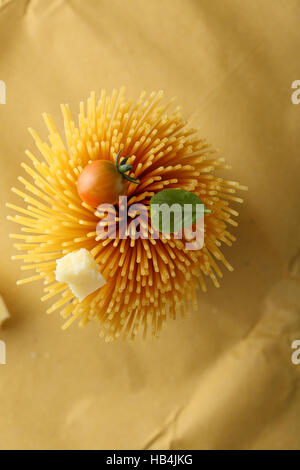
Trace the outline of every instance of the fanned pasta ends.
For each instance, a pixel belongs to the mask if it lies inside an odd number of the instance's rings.
[[[102,336],[111,341],[119,337],[134,338],[140,329],[145,334],[158,335],[167,318],[173,318],[197,307],[197,289],[207,290],[205,278],[209,278],[217,288],[222,275],[219,264],[233,270],[221,251],[221,244],[231,245],[235,238],[229,231],[229,226],[236,226],[237,211],[230,207],[231,202],[242,202],[235,192],[244,188],[236,182],[226,180],[216,175],[217,170],[228,168],[224,161],[195,130],[189,127],[183,119],[180,107],[174,107],[173,101],[163,104],[163,92],[142,93],[136,102],[125,99],[124,89],[113,91],[109,97],[103,89],[98,100],[92,91],[86,106],[81,102],[78,126],[73,120],[68,106],[62,105],[66,143],[62,139],[49,115],[43,114],[49,133],[49,143],[43,142],[34,130],[30,130],[39,151],[38,157],[27,151],[29,162],[21,164],[29,178],[19,177],[20,187],[12,189],[22,200],[22,205],[7,204],[18,214],[8,218],[21,226],[21,233],[10,235],[16,240],[15,247],[22,252],[14,257],[23,261],[22,271],[33,270],[34,274],[19,281],[19,284],[40,279],[45,283],[43,300],[54,299],[48,313],[60,309],[67,328],[77,318],[82,326],[94,318],[99,322]],[[183,240],[172,235],[165,239],[160,232],[158,240],[151,237],[150,215],[148,224],[149,238],[119,238],[119,208],[116,204],[116,238],[101,238],[95,229],[103,215],[80,199],[76,186],[79,177],[88,162],[101,159],[114,162],[119,151],[129,158],[127,162],[132,168],[128,177],[138,179],[139,185],[127,180],[128,208],[137,201],[149,207],[150,198],[163,189],[176,188],[195,193],[211,211],[205,215],[205,229],[204,246],[198,250],[187,250]],[[56,261],[67,254],[83,248],[89,251],[99,266],[101,273],[107,282],[80,302],[66,283],[57,281],[55,275]]]

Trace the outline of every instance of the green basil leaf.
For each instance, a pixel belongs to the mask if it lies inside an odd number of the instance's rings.
[[[202,218],[203,214],[211,212],[205,206],[198,196],[191,192],[179,189],[165,189],[155,194],[150,201],[150,208],[151,222],[153,227],[160,232],[166,234],[175,233],[183,228],[191,226]],[[200,205],[202,205],[202,210],[200,210]],[[197,211],[197,205],[199,206]]]

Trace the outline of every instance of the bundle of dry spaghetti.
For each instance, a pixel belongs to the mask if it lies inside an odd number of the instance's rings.
[[[239,184],[214,175],[215,170],[227,168],[224,162],[195,130],[187,127],[178,107],[165,114],[175,100],[163,105],[161,91],[151,93],[148,97],[144,91],[136,102],[126,100],[122,89],[107,96],[103,89],[98,102],[93,91],[86,106],[81,102],[78,128],[72,119],[68,106],[62,105],[67,146],[63,141],[49,115],[42,115],[49,130],[49,144],[42,141],[34,130],[30,131],[43,158],[38,158],[29,151],[25,151],[32,164],[23,163],[22,166],[29,176],[29,180],[20,175],[19,182],[25,187],[11,189],[24,200],[21,206],[7,205],[18,213],[9,219],[21,225],[21,233],[10,236],[18,241],[14,246],[25,253],[12,257],[23,261],[22,270],[34,270],[35,274],[17,282],[21,284],[43,278],[45,294],[41,300],[54,299],[48,314],[58,309],[66,320],[64,329],[78,318],[81,326],[95,318],[100,323],[102,336],[111,341],[119,337],[134,338],[138,331],[158,335],[167,318],[173,318],[197,307],[197,289],[206,290],[205,277],[209,277],[217,288],[222,274],[217,262],[221,262],[231,271],[231,266],[220,251],[221,244],[231,245],[235,238],[228,230],[228,225],[237,226],[232,217],[239,214],[229,206],[230,201],[243,202],[235,194],[237,189],[244,189]],[[165,188],[179,188],[195,193],[212,212],[205,216],[205,246],[200,250],[187,250],[183,241],[174,237],[154,239],[119,238],[102,240],[97,236],[96,227],[99,221],[99,213],[80,199],[76,187],[76,182],[84,167],[91,161],[105,159],[114,161],[119,150],[128,157],[133,169],[131,175],[139,179],[140,184],[127,183],[128,206],[137,202],[149,205],[150,197]],[[87,249],[99,265],[107,283],[80,302],[65,283],[57,282],[55,277],[56,259],[81,248]]]

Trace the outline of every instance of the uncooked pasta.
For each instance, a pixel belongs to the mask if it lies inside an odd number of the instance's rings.
[[[140,330],[145,334],[157,335],[168,318],[173,319],[197,308],[198,290],[206,291],[207,278],[218,288],[222,274],[219,264],[223,264],[229,271],[233,269],[222,253],[221,244],[231,245],[235,238],[229,231],[229,226],[236,226],[237,211],[230,207],[231,202],[242,202],[235,192],[244,188],[236,182],[226,180],[215,174],[218,170],[229,168],[224,161],[199,134],[197,130],[188,127],[182,116],[181,108],[174,106],[174,99],[164,105],[162,92],[142,93],[136,102],[125,99],[124,88],[109,95],[102,89],[99,100],[92,91],[86,105],[81,101],[78,127],[73,120],[69,107],[62,104],[66,143],[62,139],[48,113],[43,116],[49,132],[49,143],[43,142],[34,129],[30,130],[40,154],[37,158],[31,151],[25,151],[30,163],[21,163],[28,177],[19,176],[19,186],[12,189],[22,200],[22,205],[7,204],[18,214],[8,218],[21,226],[21,233],[11,235],[16,241],[15,246],[21,253],[12,257],[23,262],[21,269],[32,273],[17,282],[21,284],[41,279],[45,283],[43,301],[53,299],[48,314],[60,309],[65,329],[76,319],[81,326],[96,318],[100,325],[100,335],[110,342],[119,337],[133,339]],[[128,208],[135,203],[142,203],[149,208],[150,198],[163,189],[177,188],[195,193],[211,211],[205,214],[205,231],[204,246],[198,250],[187,250],[184,241],[172,235],[168,238],[159,235],[158,239],[151,238],[150,218],[147,228],[149,234],[147,238],[120,238],[118,230],[120,206],[116,205],[116,238],[103,238],[95,230],[103,215],[80,199],[77,189],[78,178],[88,163],[101,159],[114,162],[119,151],[128,158],[131,179],[138,179],[139,184],[126,180]],[[55,275],[56,261],[65,255],[81,248],[88,250],[100,266],[100,270],[107,283],[80,302],[66,283],[57,281]]]

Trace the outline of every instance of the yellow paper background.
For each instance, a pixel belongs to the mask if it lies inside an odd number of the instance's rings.
[[[149,0],[50,0],[13,0],[0,2],[0,77],[7,85],[7,104],[0,106],[1,222],[1,290],[12,316],[0,333],[7,346],[7,366],[0,365],[0,449],[53,449],[264,449],[300,448],[300,367],[291,363],[291,341],[300,338],[300,257],[299,241],[300,177],[300,107],[291,103],[291,83],[300,77],[299,0]],[[233,168],[229,177],[249,186],[244,205],[236,207],[240,212],[237,242],[224,252],[236,270],[232,273],[225,272],[220,290],[210,286],[207,294],[200,294],[200,311],[183,321],[170,322],[159,339],[144,342],[107,344],[98,338],[97,326],[93,323],[81,330],[75,326],[64,332],[60,329],[62,321],[58,314],[45,315],[47,305],[41,303],[42,283],[16,287],[15,281],[22,276],[18,263],[9,261],[14,251],[7,234],[16,228],[5,219],[8,212],[3,203],[7,200],[18,202],[9,190],[16,182],[26,147],[36,152],[26,126],[33,126],[46,140],[47,132],[40,117],[43,110],[51,113],[60,130],[62,126],[59,103],[69,103],[75,116],[78,112],[78,103],[94,90],[117,88],[125,84],[128,95],[137,96],[141,89],[152,90],[164,89],[168,97],[177,96],[192,124],[201,128],[203,136],[220,148]]]

